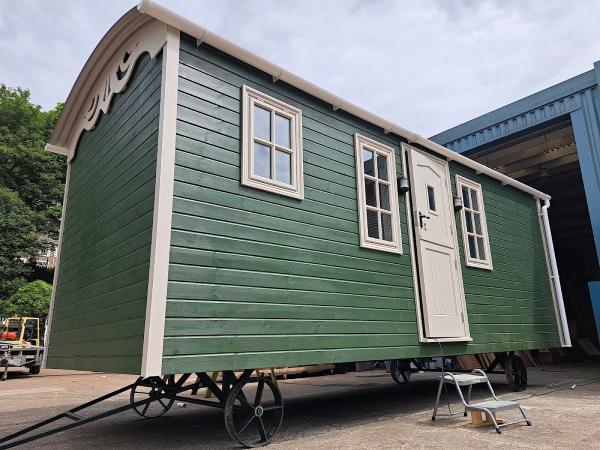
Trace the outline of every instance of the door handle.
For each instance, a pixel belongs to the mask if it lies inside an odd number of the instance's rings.
[[[418,213],[419,219],[419,224],[420,228],[423,228],[424,222],[423,224],[423,219],[430,219],[430,216],[428,216],[424,214],[419,211],[419,215]]]

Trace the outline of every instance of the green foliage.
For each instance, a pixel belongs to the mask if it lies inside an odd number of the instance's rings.
[[[30,93],[27,89],[18,88],[14,89],[0,84],[0,143],[12,146],[25,146],[37,148],[43,148],[51,134],[62,108],[61,103],[55,109],[48,112],[42,111],[40,106],[32,104],[30,100]]]
[[[57,239],[60,219],[66,167],[64,157],[44,151],[44,146],[49,139],[63,106],[62,104],[49,111],[42,111],[40,106],[32,104],[28,90],[0,85],[0,301],[7,298],[17,291],[35,271],[19,259],[33,256],[43,248],[44,244],[39,236],[47,235]]]
[[[18,194],[5,187],[0,187],[0,257],[17,258],[21,256],[25,257],[34,255],[39,248],[39,238],[37,234],[37,216],[25,203]]]
[[[0,303],[0,317],[21,316],[40,317],[48,314],[50,304],[52,288],[51,284],[41,280],[36,280],[20,287],[17,292],[8,299]]]
[[[36,228],[37,215],[25,204],[18,194],[4,187],[0,187],[0,301],[8,297],[25,282],[25,276],[31,271],[19,258],[33,255],[40,249],[40,240]]]
[[[64,188],[65,168],[64,157],[44,151],[44,146],[49,139],[59,114],[62,109],[61,103],[51,111],[43,112],[38,105],[31,104],[29,91],[18,88],[12,89],[0,84],[0,185],[17,192],[30,208],[36,212],[44,212],[49,208],[61,203]]]

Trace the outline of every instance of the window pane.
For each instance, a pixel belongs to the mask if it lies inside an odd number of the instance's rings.
[[[468,235],[468,237],[469,253],[471,258],[477,258],[477,252],[476,248],[475,237],[472,235]]]
[[[276,151],[275,154],[275,178],[277,181],[289,184],[292,184],[291,177],[291,156],[288,152]]]
[[[284,147],[291,148],[291,122],[288,118],[275,114],[275,143]]]
[[[367,210],[367,219],[368,235],[369,237],[379,239],[379,234],[378,213],[375,211]]]
[[[368,150],[364,149],[366,150],[363,150],[363,169],[365,174],[368,175],[375,176],[374,165],[374,159],[373,161],[374,156],[372,151]]]
[[[471,208],[474,210],[479,211],[479,208],[477,196],[477,192],[474,190],[470,189],[471,195]]]
[[[479,236],[483,235],[481,227],[480,216],[480,214],[478,213],[473,213],[474,223],[475,227],[475,231]]]
[[[263,177],[267,178],[271,178],[271,148],[261,144],[255,142],[254,147],[254,174]]]
[[[388,186],[383,184],[384,183],[379,183],[379,192],[380,208],[387,210],[390,210],[389,187]]]
[[[380,179],[388,181],[387,157],[383,155],[378,154],[377,157],[377,177]]]
[[[372,180],[365,178],[365,191],[366,203],[367,205],[377,207],[376,189],[376,182]]]
[[[485,260],[486,258],[485,254],[483,238],[482,237],[478,237],[477,240],[478,251],[479,257],[477,257],[481,260]]]
[[[469,211],[465,211],[465,217],[466,227],[468,232],[473,232],[472,215],[473,214]]]
[[[270,118],[271,114],[270,111],[255,105],[254,108],[254,136],[263,139],[267,141],[271,141],[271,129]]]
[[[436,211],[435,195],[434,188],[430,186],[427,186],[428,201],[429,205],[429,209],[432,211]]]
[[[392,218],[391,214],[381,213],[382,227],[382,239],[388,241],[393,241],[392,224]]]
[[[469,191],[467,187],[462,186],[462,195],[463,203],[464,207],[469,208],[470,208],[470,200]]]

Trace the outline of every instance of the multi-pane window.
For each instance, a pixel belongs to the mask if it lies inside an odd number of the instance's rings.
[[[303,186],[301,132],[301,111],[274,98],[248,87],[243,86],[243,141],[242,164],[242,184],[253,187],[296,198],[303,198]]]
[[[356,134],[355,139],[356,146],[357,176],[361,246],[374,249],[400,253],[401,247],[399,220],[399,213],[396,186],[395,158],[393,149],[363,136]]]
[[[492,264],[489,246],[489,241],[483,202],[481,185],[465,178],[457,176],[457,189],[462,199],[463,204],[462,215],[462,225],[465,250],[465,259],[468,266],[492,269]]]

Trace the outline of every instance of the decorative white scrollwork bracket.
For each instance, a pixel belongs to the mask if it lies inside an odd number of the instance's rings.
[[[114,95],[125,90],[134,70],[135,65],[140,56],[147,52],[154,59],[166,43],[166,25],[159,22],[154,22],[144,26],[122,45],[115,53],[115,58],[107,67],[92,90],[83,112],[80,117],[77,125],[74,129],[68,150],[69,161],[75,156],[76,146],[83,131],[93,129],[101,116],[109,111]]]

